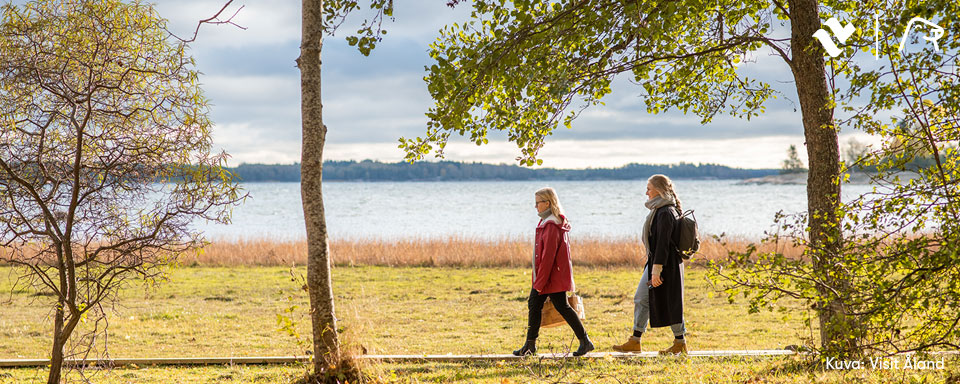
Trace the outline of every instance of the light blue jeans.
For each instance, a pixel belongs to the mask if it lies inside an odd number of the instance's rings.
[[[645,267],[640,281],[634,297],[634,301],[635,305],[634,312],[635,317],[634,322],[634,331],[645,332],[649,319],[649,293],[647,268]],[[685,320],[670,326],[675,337],[685,335]],[[683,289],[684,270],[684,266],[682,263],[679,265],[681,278],[681,289]]]

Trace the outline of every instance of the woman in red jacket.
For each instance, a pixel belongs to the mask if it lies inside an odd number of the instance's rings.
[[[526,342],[522,348],[513,352],[515,356],[536,355],[536,340],[539,334],[541,319],[541,313],[545,300],[549,297],[554,306],[570,326],[579,340],[579,347],[572,355],[581,356],[594,349],[577,314],[568,304],[566,292],[574,290],[574,285],[567,232],[571,229],[564,215],[555,191],[551,188],[543,188],[535,193],[537,211],[541,219],[536,229],[536,237],[533,262],[533,285],[528,301],[528,328]]]

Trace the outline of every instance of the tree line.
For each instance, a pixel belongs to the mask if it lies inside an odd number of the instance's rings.
[[[323,179],[330,181],[456,181],[491,180],[622,180],[645,179],[654,174],[666,174],[673,178],[688,179],[739,179],[759,177],[778,173],[777,169],[743,169],[713,164],[696,164],[686,163],[659,165],[633,163],[617,168],[561,169],[550,168],[534,169],[514,165],[459,162],[447,161],[409,163],[405,162],[387,163],[369,160],[358,161],[323,161]],[[236,179],[246,182],[262,182],[271,181],[300,182],[300,164],[244,164],[229,169]]]

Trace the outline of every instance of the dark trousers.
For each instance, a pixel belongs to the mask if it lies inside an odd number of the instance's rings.
[[[585,329],[576,313],[567,301],[566,292],[559,292],[542,295],[532,288],[528,301],[528,307],[529,311],[528,318],[528,323],[527,340],[533,340],[538,338],[541,320],[541,311],[548,296],[557,310],[570,326],[578,339],[584,339],[586,335]]]

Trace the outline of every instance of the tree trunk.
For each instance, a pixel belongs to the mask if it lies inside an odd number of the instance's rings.
[[[302,33],[301,54],[297,61],[301,74],[302,155],[301,160],[301,193],[306,229],[308,247],[307,282],[310,298],[314,351],[314,370],[319,374],[326,366],[324,362],[339,356],[339,343],[334,308],[328,242],[322,195],[322,154],[326,131],[322,118],[321,89],[321,64],[323,0],[302,0]]]
[[[58,309],[56,314],[54,338],[54,343],[51,358],[50,372],[48,378],[48,384],[58,384],[61,380],[65,355],[64,348],[70,336],[77,326],[80,320],[79,313],[71,311],[69,321],[65,321],[66,317],[66,311]]]
[[[63,333],[64,319],[64,300],[61,298],[58,302],[58,306],[55,312],[54,337],[50,363],[50,369],[47,384],[59,384],[61,379],[64,356],[64,348],[65,342]]]
[[[809,223],[809,242],[812,255],[814,273],[828,286],[818,285],[819,302],[817,308],[820,325],[821,347],[831,354],[851,352],[844,343],[851,335],[840,300],[830,288],[834,288],[842,294],[846,279],[837,264],[840,260],[840,217],[836,214],[840,203],[840,173],[838,136],[833,117],[833,101],[827,85],[823,52],[812,36],[821,26],[817,0],[789,0],[789,6],[792,30],[791,43],[793,57],[792,68],[801,108],[809,165],[807,188]]]
[[[65,333],[64,323],[67,306],[68,291],[72,288],[68,281],[63,243],[57,243],[57,247],[59,288],[60,290],[55,310],[54,327],[54,337],[52,349],[50,369],[48,377],[48,384],[59,384],[62,376],[62,371],[64,356],[64,347],[66,343],[66,339],[70,335]],[[58,238],[53,240],[57,242]]]

